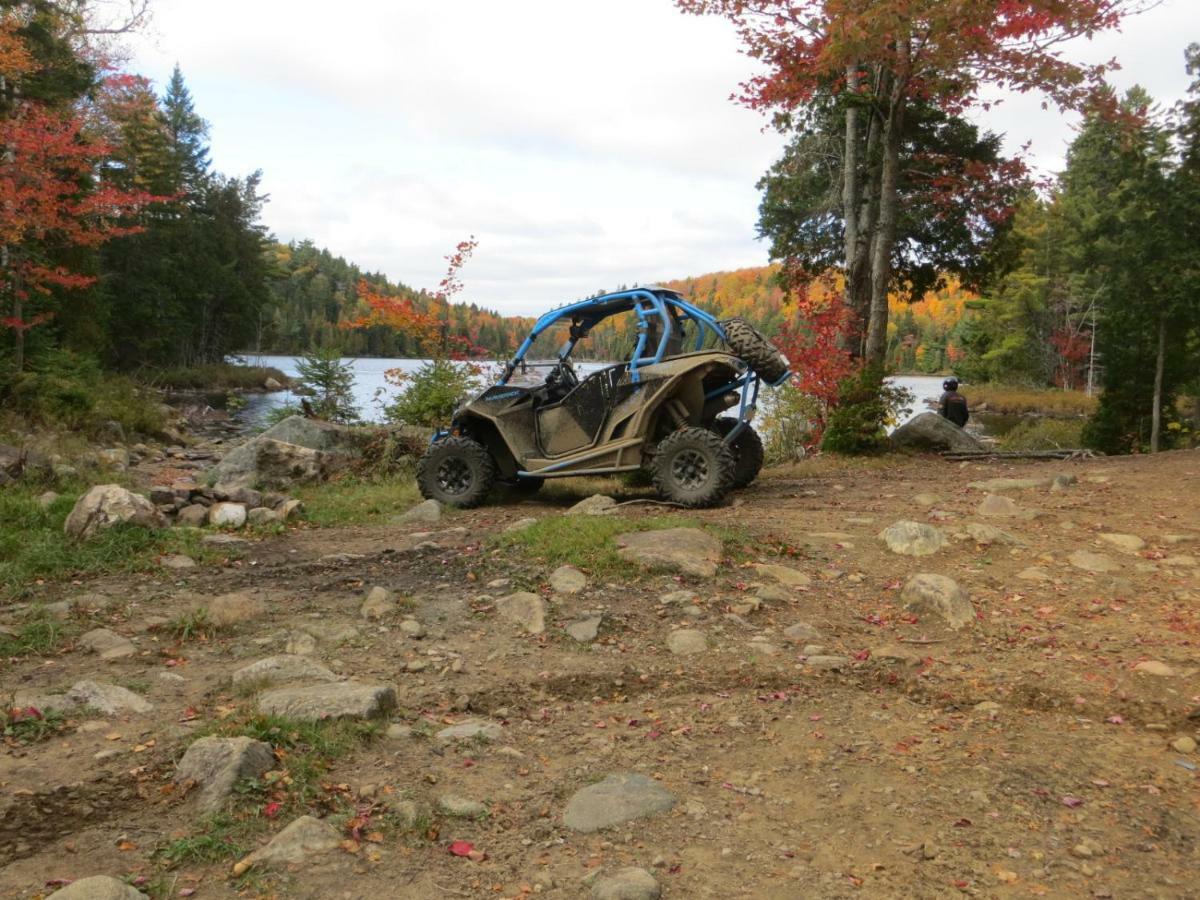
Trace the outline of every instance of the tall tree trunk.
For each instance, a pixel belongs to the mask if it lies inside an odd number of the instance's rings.
[[[1152,409],[1150,450],[1153,454],[1159,451],[1161,420],[1162,392],[1165,361],[1166,333],[1166,314],[1161,312],[1159,320],[1158,339]]]
[[[846,68],[846,94],[849,99],[845,114],[845,137],[842,199],[844,226],[845,301],[855,315],[852,332],[844,337],[851,355],[858,356],[862,351],[863,310],[860,306],[861,269],[858,248],[860,239],[859,216],[862,191],[862,174],[859,156],[861,137],[861,116],[856,102],[860,78],[857,63]]]
[[[891,260],[898,217],[898,190],[902,131],[905,103],[899,80],[892,84],[887,118],[884,127],[882,161],[880,174],[878,219],[874,232],[871,253],[871,299],[867,333],[865,360],[870,365],[882,365],[885,361],[888,315],[888,292],[891,270]]]

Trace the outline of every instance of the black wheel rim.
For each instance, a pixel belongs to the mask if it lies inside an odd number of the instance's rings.
[[[709,462],[706,456],[698,450],[690,449],[685,449],[675,455],[671,467],[672,477],[680,487],[687,489],[694,489],[702,486],[707,482],[709,475]]]
[[[466,461],[457,457],[452,457],[442,461],[438,467],[436,476],[438,487],[447,494],[458,495],[465,493],[471,486],[472,476],[470,467]]]

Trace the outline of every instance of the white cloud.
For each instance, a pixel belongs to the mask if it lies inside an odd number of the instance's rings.
[[[418,287],[436,285],[444,270],[443,255],[470,233],[481,246],[464,272],[467,299],[508,312],[529,313],[600,288],[765,263],[766,247],[754,239],[758,199],[754,184],[783,146],[759,115],[730,103],[729,96],[752,71],[726,21],[681,15],[669,0],[514,0],[459,0],[455,3],[285,0],[156,0],[156,34],[137,40],[133,66],[162,83],[179,60],[201,113],[212,122],[213,158],[221,170],[240,174],[260,167],[271,199],[264,218],[281,239],[310,239],[362,265]],[[1178,0],[1129,25],[1123,37],[1093,49],[1127,59],[1127,72],[1153,91],[1181,91],[1184,8],[1195,0]],[[986,123],[1017,143],[1032,137],[1041,162],[1053,161],[1070,135],[1065,122],[1021,98],[1004,104]]]

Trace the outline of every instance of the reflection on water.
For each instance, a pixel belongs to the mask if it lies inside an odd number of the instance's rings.
[[[385,372],[395,369],[412,374],[426,361],[415,359],[357,358],[348,360],[355,376],[354,399],[361,415],[366,421],[379,422],[384,420],[383,409],[401,390],[386,382]],[[901,418],[901,423],[930,408],[929,402],[938,400],[942,391],[942,376],[895,376],[891,382],[913,393],[910,412]],[[270,393],[246,395],[246,405],[236,417],[250,428],[264,425],[271,410],[286,404],[298,405],[300,399],[289,390]],[[243,359],[247,364],[275,367],[293,379],[299,377],[296,364],[299,356],[249,355]],[[580,361],[575,363],[575,369],[581,377],[605,367],[606,363]],[[767,388],[760,397],[760,405],[768,406],[772,392]],[[996,422],[1001,434],[1013,425]],[[991,422],[981,423],[988,434],[993,433]]]

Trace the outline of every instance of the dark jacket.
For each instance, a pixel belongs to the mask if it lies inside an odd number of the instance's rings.
[[[956,391],[946,391],[941,397],[939,403],[939,414],[961,428],[965,426],[970,418],[966,398]]]

